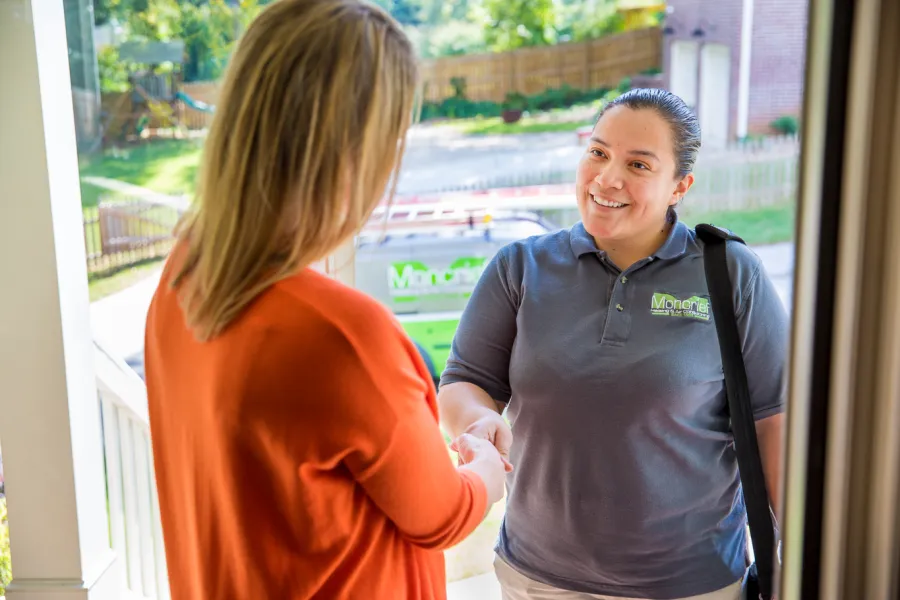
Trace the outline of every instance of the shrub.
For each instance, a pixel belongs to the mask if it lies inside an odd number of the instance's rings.
[[[532,112],[543,111],[559,108],[567,108],[579,103],[592,101],[605,96],[608,90],[604,88],[593,90],[582,90],[566,85],[559,88],[549,88],[541,93],[528,98],[528,110]]]
[[[799,122],[797,118],[793,116],[789,116],[782,116],[774,120],[770,125],[771,128],[782,135],[796,135],[799,130]]]
[[[528,107],[528,98],[524,95],[518,92],[508,92],[502,105],[502,109],[505,111],[525,111]]]
[[[426,121],[436,119],[457,119],[477,117],[495,117],[500,115],[500,107],[497,103],[484,101],[474,101],[463,98],[448,98],[441,102],[423,102],[421,112],[420,121]]]
[[[456,119],[478,117],[490,118],[500,116],[503,110],[526,110],[532,113],[560,108],[567,108],[575,104],[606,98],[610,94],[610,90],[604,89],[582,90],[565,85],[559,88],[549,88],[538,94],[529,97],[515,91],[508,94],[506,100],[500,104],[489,101],[475,101],[465,98],[465,78],[455,78],[450,82],[455,92],[453,96],[440,102],[427,101],[422,104],[420,120],[425,121],[436,119]]]
[[[454,91],[453,98],[466,98],[466,91],[467,83],[465,77],[454,77],[450,79],[450,84]]]

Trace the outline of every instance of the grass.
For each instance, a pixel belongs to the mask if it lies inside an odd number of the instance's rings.
[[[93,302],[123,290],[146,278],[162,267],[164,258],[155,258],[111,273],[106,273],[102,276],[89,276],[89,293],[90,301]]]
[[[89,210],[94,208],[99,204],[100,200],[109,200],[118,198],[120,196],[114,192],[93,185],[81,180],[81,191],[82,205],[87,216]]]
[[[188,193],[193,189],[202,149],[196,140],[153,140],[133,147],[111,149],[98,156],[87,159],[81,166],[81,175],[102,177],[119,180],[166,194],[181,194]],[[82,181],[82,204],[86,207],[96,206],[100,198],[111,195],[109,192]]]
[[[515,123],[507,124],[500,117],[492,118],[479,118],[475,118],[451,122],[450,125],[469,135],[523,134],[528,133],[571,132],[590,123],[582,120],[570,121],[553,121],[537,120],[532,117],[524,117]]]
[[[682,218],[685,223],[692,227],[699,223],[709,223],[729,229],[746,241],[748,245],[764,245],[790,241],[794,239],[795,216],[795,205],[791,202],[766,207],[736,211],[728,211],[704,213],[696,213],[686,212]]]

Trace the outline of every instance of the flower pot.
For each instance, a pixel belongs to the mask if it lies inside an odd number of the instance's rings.
[[[524,110],[512,109],[508,109],[502,111],[501,115],[504,123],[511,124],[517,122],[521,119]]]

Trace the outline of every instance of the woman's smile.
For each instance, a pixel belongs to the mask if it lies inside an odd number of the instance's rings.
[[[589,193],[590,198],[595,205],[602,208],[613,209],[617,210],[625,208],[631,205],[620,201],[616,201]]]

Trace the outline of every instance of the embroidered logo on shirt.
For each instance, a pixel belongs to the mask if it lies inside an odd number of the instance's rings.
[[[658,316],[666,316],[690,318],[705,321],[709,321],[710,317],[710,303],[708,298],[698,296],[694,296],[684,299],[680,299],[670,294],[656,292],[653,296],[651,302],[651,314]]]

